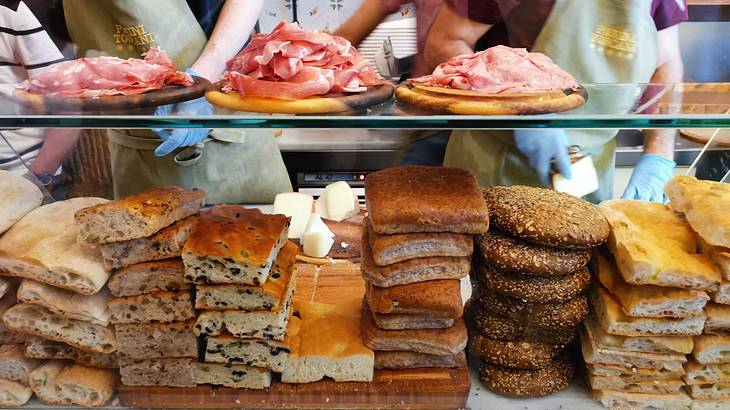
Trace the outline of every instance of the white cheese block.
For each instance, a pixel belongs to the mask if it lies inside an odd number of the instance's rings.
[[[326,257],[334,243],[334,235],[329,229],[318,214],[312,214],[307,224],[307,226],[302,236],[303,250],[306,256],[321,258]]]
[[[312,209],[314,201],[313,197],[310,195],[292,192],[293,193],[281,193],[276,195],[274,203],[274,213],[285,215],[291,219],[288,235],[289,239],[300,239],[305,230],[308,222],[312,213]]]
[[[571,165],[572,175],[572,179],[567,179],[561,174],[557,173],[553,175],[553,186],[555,191],[569,194],[576,197],[581,198],[592,193],[597,191],[599,188],[598,175],[591,156],[585,156]]]
[[[318,199],[315,206],[315,211],[327,219],[337,221],[341,221],[356,215],[359,211],[359,201],[357,196],[352,190],[348,183],[340,181],[327,186],[322,194]]]

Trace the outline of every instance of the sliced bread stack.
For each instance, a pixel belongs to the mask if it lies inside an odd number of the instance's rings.
[[[201,336],[205,346],[204,361],[196,365],[195,383],[241,388],[263,389],[270,387],[272,371],[282,373],[290,348],[287,337],[287,326],[289,322],[295,286],[294,265],[298,247],[287,239],[290,219],[283,215],[267,215],[256,209],[248,209],[241,206],[224,205],[214,207],[203,215],[182,249],[186,280],[196,284],[196,307],[201,310],[194,324],[194,334]]]
[[[608,250],[596,254],[592,266],[597,282],[591,297],[591,306],[595,317],[588,322],[582,332],[582,349],[593,397],[608,407],[627,406],[637,402],[648,403],[661,408],[689,409],[693,402],[685,392],[683,379],[687,357],[695,345],[692,336],[702,334],[706,319],[705,307],[710,298],[707,293],[716,290],[720,281],[720,271],[708,258],[698,252],[694,234],[685,220],[664,204],[622,200],[604,201],[599,207],[611,224],[611,233],[607,246]],[[614,374],[609,374],[607,368],[614,368]]]
[[[28,383],[41,401],[51,404],[103,405],[113,394],[116,383],[116,360],[116,341],[107,310],[108,293],[104,287],[109,277],[109,270],[104,266],[99,250],[78,238],[79,229],[74,220],[74,215],[78,210],[108,202],[99,198],[76,198],[39,207],[28,213],[0,238],[0,271],[5,275],[24,277],[15,296],[18,303],[4,312],[3,321],[5,329],[26,335],[25,356],[35,359],[57,359],[59,349],[69,352],[66,357],[76,360],[73,386],[55,383],[55,374],[48,380],[52,388],[39,392],[30,377]],[[92,374],[102,375],[108,380],[107,389],[102,392],[93,380],[83,377]],[[38,345],[58,347],[55,349],[38,349]],[[90,394],[79,394],[82,390]]]
[[[688,391],[693,400],[693,409],[709,409],[730,408],[730,217],[726,214],[730,206],[730,184],[699,180],[693,177],[683,175],[672,178],[665,188],[665,192],[670,201],[670,206],[676,211],[683,214],[689,225],[695,233],[699,244],[699,251],[715,263],[719,269],[721,278],[720,285],[712,295],[712,301],[704,308],[707,318],[703,335],[696,336],[692,357],[686,366],[687,373],[685,377]]]
[[[500,394],[517,397],[540,397],[568,387],[574,373],[575,363],[567,347],[575,339],[578,327],[588,314],[586,291],[591,285],[591,277],[587,267],[593,248],[606,241],[609,231],[608,223],[596,207],[585,201],[546,189],[522,186],[486,188],[483,193],[490,212],[491,231],[479,239],[480,259],[472,273],[473,295],[467,308],[470,328],[469,353],[480,360],[480,378],[490,389]]]
[[[365,221],[362,245],[362,273],[367,285],[362,315],[362,333],[364,344],[375,352],[375,369],[401,369],[431,367],[462,367],[465,363],[464,351],[467,341],[467,331],[462,317],[463,311],[460,282],[470,272],[473,247],[473,235],[486,232],[489,224],[488,211],[474,177],[466,171],[453,168],[414,166],[406,166],[387,169],[371,174],[365,179],[365,192],[369,214]]]

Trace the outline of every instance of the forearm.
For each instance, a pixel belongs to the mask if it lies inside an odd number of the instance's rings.
[[[226,62],[239,52],[252,32],[264,4],[264,0],[229,0],[225,2],[215,27],[206,46],[197,61],[193,64],[192,69],[199,73],[209,80],[217,80],[224,71]]]
[[[352,43],[356,47],[373,31],[388,14],[381,4],[379,0],[366,0],[360,8],[343,24],[333,34],[343,37]]]
[[[650,130],[644,130],[644,153],[659,155],[668,159],[674,159],[674,149],[677,131],[676,129],[652,129]],[[670,62],[665,64],[657,69],[651,79],[651,83],[660,84],[673,84],[682,82],[683,72],[683,68],[681,62]]]
[[[435,20],[427,37],[424,52],[424,60],[431,70],[442,63],[457,55],[470,54],[474,52],[474,47],[477,42],[491,27],[491,25],[476,22],[460,15],[445,4],[440,10]]]
[[[37,174],[54,174],[58,169],[66,157],[74,147],[79,138],[80,130],[74,129],[50,129],[47,133],[43,146],[31,166],[31,171]]]

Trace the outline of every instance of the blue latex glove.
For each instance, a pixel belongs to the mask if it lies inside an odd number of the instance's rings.
[[[547,130],[515,130],[514,135],[516,147],[528,158],[530,166],[537,171],[540,181],[546,186],[550,186],[550,181],[551,161],[555,161],[558,172],[568,179],[572,178],[571,165],[568,150],[570,145],[568,139],[563,130],[558,130],[551,129]]]
[[[204,140],[210,132],[210,129],[153,129],[160,137],[163,141],[155,151],[155,155],[160,156],[165,156],[171,153],[176,149],[181,147],[192,146]],[[167,105],[158,107],[153,115],[157,116],[204,116],[213,114],[213,109],[212,105],[208,103],[204,97],[176,104]],[[192,69],[189,69],[185,72],[194,76],[201,76]]]
[[[664,198],[663,189],[666,184],[673,174],[673,170],[676,166],[675,162],[658,155],[652,154],[643,154],[640,159],[635,168],[626,189],[623,194],[622,198],[656,202],[664,202]]]

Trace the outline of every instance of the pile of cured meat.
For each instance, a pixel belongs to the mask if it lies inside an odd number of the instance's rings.
[[[466,90],[472,90],[487,93],[504,93],[513,92],[517,93],[551,91],[577,88],[578,84],[575,78],[555,64],[550,58],[543,54],[504,46],[496,46],[471,55],[457,56],[439,65],[431,75],[409,80],[416,84]]]
[[[193,85],[193,78],[186,73],[176,70],[174,63],[170,60],[165,52],[158,48],[153,48],[144,55],[144,59],[129,59],[125,60],[114,57],[81,58],[76,60],[62,62],[53,65],[41,73],[32,77],[21,86],[31,93],[57,96],[95,98],[104,96],[141,94],[149,91],[162,89],[166,85],[173,84],[185,86]]]
[[[256,35],[242,52],[228,63],[228,71],[224,76],[224,91],[237,91],[241,97],[264,97],[293,100],[332,93],[354,93],[367,91],[367,86],[385,82],[355,48],[344,38],[310,30],[303,30],[298,24],[282,22],[271,33],[264,35]]]

